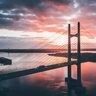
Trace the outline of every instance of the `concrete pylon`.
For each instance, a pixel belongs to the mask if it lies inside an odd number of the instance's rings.
[[[65,82],[67,82],[68,88],[68,96],[73,96],[72,92],[73,94],[73,90],[77,96],[82,96],[82,94],[85,94],[85,89],[86,91],[85,87],[82,86],[81,77],[81,59],[80,44],[80,22],[78,22],[78,29],[77,27],[78,32],[75,34],[71,34],[70,24],[68,24],[68,63],[72,62],[71,61],[71,38],[73,37],[77,37],[77,65],[76,63],[77,67],[77,79],[73,79],[71,75],[72,74],[71,70],[72,72],[71,66],[73,65],[69,65],[68,68],[68,76],[69,77],[65,78]]]

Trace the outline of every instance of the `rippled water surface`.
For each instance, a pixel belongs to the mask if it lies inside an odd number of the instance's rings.
[[[67,77],[67,67],[63,67],[65,68],[61,68],[48,71],[38,73],[31,75],[29,75],[13,79],[7,80],[0,82],[0,88],[7,87],[9,88],[9,93],[8,91],[7,96],[41,96],[66,96],[67,88],[67,86],[65,82],[64,78]],[[4,57],[12,59],[12,65],[6,65],[8,66],[0,65],[0,74],[5,73],[7,73],[22,70],[33,68],[35,68],[42,65],[48,66],[47,65],[55,64],[68,61],[67,60],[67,58],[59,57],[54,57],[48,56],[48,54],[39,53],[25,54],[8,54],[2,53],[4,54],[0,54],[0,57]],[[95,96],[96,94],[95,90],[96,84],[96,67],[95,63],[89,62],[85,62],[87,63],[82,63],[82,81],[83,85],[87,88],[87,92],[86,95],[89,96]],[[76,74],[77,70],[76,69],[76,65],[73,65],[72,68],[72,77],[75,78],[76,78]]]

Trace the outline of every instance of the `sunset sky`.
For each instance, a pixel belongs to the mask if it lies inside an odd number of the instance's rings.
[[[41,48],[68,48],[68,37],[67,37],[67,34],[68,34],[68,24],[71,24],[72,33],[77,32],[77,23],[80,22],[81,25],[81,42],[83,46],[81,46],[82,48],[93,48],[93,49],[96,49],[96,0],[0,0],[0,49],[19,49],[22,48],[22,49],[28,48],[28,49],[37,49]],[[52,71],[47,71],[39,74],[39,73],[33,76],[26,77],[13,80],[12,81],[10,80],[6,82],[5,80],[3,83],[1,82],[0,85],[7,85],[9,88],[10,93],[12,92],[12,94],[7,96],[32,96],[32,95],[28,95],[28,94],[31,94],[31,91],[33,91],[33,93],[32,92],[33,96],[38,96],[38,94],[42,96],[53,96],[53,94],[52,95],[49,95],[53,88],[53,93],[60,93],[61,91],[63,92],[65,89],[63,91],[61,89],[63,85],[63,88],[67,86],[64,86],[64,79],[66,76],[68,74],[66,72],[67,72],[66,66],[64,69],[58,69],[54,71],[53,69]],[[1,64],[0,71],[1,71],[1,75],[3,71],[6,72],[8,71],[12,72],[17,70],[29,69],[29,68],[38,68],[38,66],[46,65],[49,65],[49,64],[56,64],[67,61],[67,58],[55,57],[54,56],[50,56],[48,54],[36,53],[36,54],[1,54],[2,57],[5,56],[12,59],[12,66],[3,66]],[[92,92],[88,90],[87,92],[94,94],[94,92],[96,92],[96,74],[93,73],[96,73],[96,66],[94,67],[94,65],[95,63],[90,63],[89,61],[88,63],[82,64],[84,66],[82,67],[82,77],[83,77],[83,80],[86,85],[90,86],[91,85],[92,85],[94,90],[92,90]],[[73,77],[76,77],[76,71],[78,70],[76,68],[78,67],[75,65],[73,66],[73,71],[72,71]],[[74,38],[72,39],[73,47],[77,48],[77,46],[74,45],[77,45],[76,38]],[[47,93],[47,95],[42,95],[42,93]],[[62,96],[58,94],[54,95],[54,96]],[[90,94],[85,96],[95,96]],[[26,95],[26,92],[29,93]],[[35,92],[36,95],[35,95],[33,93]],[[39,89],[41,90],[38,92]],[[24,78],[25,78],[25,81],[24,81]],[[1,86],[2,88],[5,88]],[[41,94],[38,93],[40,92]],[[88,64],[88,65],[86,65],[86,64]],[[89,76],[91,76],[91,78]],[[43,79],[45,79],[45,81]],[[48,88],[46,86],[48,86]],[[56,88],[55,90],[54,88]],[[14,93],[15,95],[13,95]],[[23,93],[24,95],[22,95]],[[19,94],[19,95],[16,94]]]
[[[0,0],[0,42],[1,48],[5,47],[7,48],[9,47],[11,49],[13,44],[14,48],[18,48],[15,46],[23,47],[23,44],[25,47],[26,43],[27,45],[28,46],[23,48],[27,48],[31,46],[27,43],[36,44],[40,43],[38,42],[46,41],[42,43],[49,42],[59,45],[66,44],[67,39],[66,36],[68,35],[61,35],[59,39],[57,38],[57,42],[56,40],[54,36],[54,38],[50,37],[55,33],[58,38],[60,32],[58,31],[61,29],[66,30],[69,22],[71,25],[76,27],[77,22],[80,22],[81,24],[86,30],[82,29],[82,35],[87,37],[82,37],[85,38],[88,42],[88,40],[92,43],[96,43],[96,31],[95,33],[96,27],[96,21],[95,23],[96,15],[96,0]],[[65,43],[62,42],[63,39],[62,39],[64,36]],[[92,35],[90,39],[90,34]],[[47,40],[46,38],[51,38]]]

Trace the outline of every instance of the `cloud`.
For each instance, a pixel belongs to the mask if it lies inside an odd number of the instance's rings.
[[[29,8],[37,6],[42,3],[47,2],[45,1],[57,2],[63,4],[61,3],[65,4],[69,4],[70,2],[70,0],[1,0],[0,3],[0,8],[3,9],[10,8],[8,9],[13,8],[14,8],[18,6],[24,6]]]
[[[70,0],[51,0],[49,1],[56,2],[63,4],[61,3],[65,4],[68,4],[72,1]]]
[[[27,7],[31,8],[29,7],[34,7],[38,5],[40,2],[41,4],[41,0],[2,0],[0,4],[0,9],[10,9],[15,8],[19,6],[23,6]]]
[[[36,31],[43,30],[43,25],[48,24],[50,25],[51,23],[56,24],[56,23],[58,19],[56,20],[55,21],[55,17],[57,17],[61,15],[63,10],[61,9],[63,8],[65,9],[66,8],[65,5],[68,5],[70,2],[70,0],[1,0],[0,7],[1,11],[0,15],[0,19],[2,19],[2,22],[5,22],[1,24],[0,28],[6,28],[11,30],[15,30],[16,28],[20,30],[25,30],[26,32],[26,29],[30,31]],[[53,22],[49,21],[52,20]],[[52,16],[53,18],[53,19],[51,18]],[[29,14],[30,16],[27,15]],[[56,12],[57,10],[58,12]],[[59,12],[59,14],[57,13]],[[62,20],[61,22],[63,22]],[[33,25],[33,29],[32,27]],[[48,19],[49,18],[51,19]]]
[[[0,4],[1,8],[0,19],[2,22],[0,26],[0,28],[4,28],[12,30],[23,30],[25,31],[29,29],[29,31],[38,31],[43,29],[43,25],[47,24],[47,20],[48,22],[48,18],[50,18],[49,20],[50,23],[48,23],[49,24],[54,23],[54,25],[57,21],[56,20],[52,20],[51,18],[52,15],[54,19],[56,17],[59,15],[59,14],[54,11],[56,10],[60,11],[60,7],[59,10],[57,6],[61,6],[59,5],[57,5],[53,2],[57,2],[61,4],[62,1],[65,4],[67,4],[67,0],[65,3],[65,0],[59,0],[61,1],[55,0],[57,1],[53,0],[50,0],[50,2],[47,0],[44,1],[40,0],[29,0],[31,1],[27,0],[4,0],[3,2],[2,0],[1,6]],[[54,22],[50,22],[50,21],[51,20]],[[4,5],[5,3],[5,7]]]
[[[0,26],[3,27],[3,25],[8,26],[9,26],[14,22],[12,20],[3,18],[0,18]]]
[[[0,7],[1,11],[3,9],[10,9],[14,7],[14,5],[10,2],[7,0],[0,0]]]
[[[24,31],[37,32],[59,32],[57,31],[63,28],[68,26],[67,25],[69,22],[73,24],[75,24],[79,21],[80,22],[87,28],[91,31],[93,32],[94,31],[93,28],[95,25],[95,21],[94,23],[96,10],[95,0],[72,0],[74,1],[68,0],[1,0],[0,3],[0,22],[1,20],[0,27],[1,29],[16,30]],[[93,26],[90,26],[91,25]]]
[[[12,49],[17,48],[17,49],[20,48],[29,48],[36,44],[37,44],[39,43],[35,40],[31,41],[31,40],[26,38],[25,36],[25,38],[21,38],[9,37],[0,37],[0,39],[1,49],[6,48],[14,48]],[[30,42],[32,45],[30,47]]]

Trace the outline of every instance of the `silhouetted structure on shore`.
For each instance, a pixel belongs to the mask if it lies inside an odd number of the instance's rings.
[[[81,63],[84,62],[89,62],[87,61],[92,62],[96,62],[96,53],[81,53]],[[47,54],[50,56],[63,57],[68,57],[68,53],[56,53],[52,54]],[[71,53],[70,56],[71,54],[71,58],[76,59],[77,57],[77,53]]]

